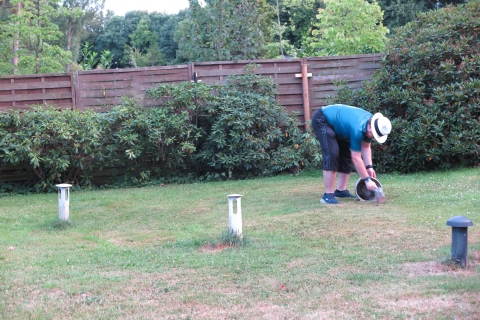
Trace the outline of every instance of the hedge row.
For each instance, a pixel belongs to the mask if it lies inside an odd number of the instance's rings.
[[[295,172],[307,166],[318,164],[321,160],[318,143],[310,132],[302,133],[297,129],[300,125],[294,115],[290,115],[275,101],[275,84],[271,79],[249,73],[243,76],[231,77],[225,86],[186,82],[179,85],[162,85],[147,92],[149,97],[158,99],[160,107],[147,109],[136,107],[133,100],[125,99],[122,104],[103,114],[87,111],[65,110],[59,111],[51,107],[36,107],[30,111],[11,111],[0,114],[0,164],[23,164],[32,178],[24,185],[24,190],[42,191],[54,188],[55,184],[65,182],[84,187],[93,185],[95,172],[109,170],[111,174],[110,184],[124,183],[128,185],[143,184],[153,181],[166,182],[239,178],[270,175],[285,171]],[[9,185],[3,184],[4,190]]]
[[[416,20],[398,29],[387,50],[382,66],[373,76],[373,81],[365,83],[361,89],[353,91],[344,83],[335,99],[330,102],[346,103],[365,108],[373,112],[382,112],[392,120],[393,130],[384,146],[375,145],[374,161],[381,172],[410,172],[441,169],[447,169],[458,166],[480,166],[480,1],[476,0],[457,7],[449,6],[443,9],[419,14]]]

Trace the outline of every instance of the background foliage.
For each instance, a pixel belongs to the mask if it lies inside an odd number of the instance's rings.
[[[177,54],[189,61],[218,61],[258,59],[262,57],[271,32],[271,26],[268,22],[271,18],[272,12],[264,0],[206,0],[207,5],[202,7],[197,0],[190,0],[190,10],[185,20],[180,23],[174,40],[179,44],[179,49]]]
[[[375,0],[371,3],[363,0],[346,0],[342,1],[328,0],[324,0],[325,8],[319,9],[315,24],[317,30],[312,31],[313,37],[307,39],[308,45],[307,54],[321,56],[330,55],[350,55],[362,53],[379,53],[384,51],[387,40],[388,29],[383,26],[383,13]]]
[[[467,4],[456,7],[449,6],[444,9],[418,15],[416,20],[399,29],[388,48],[382,68],[377,71],[372,82],[365,83],[360,90],[350,91],[346,83],[334,100],[366,108],[373,112],[380,111],[392,120],[393,131],[383,148],[377,145],[375,159],[382,171],[391,171],[407,172],[423,170],[444,169],[462,165],[474,166],[479,165],[480,141],[480,37],[480,1],[473,1]]]
[[[25,70],[16,68],[16,73],[41,72],[50,73],[81,69],[81,49],[86,42],[92,44],[95,53],[110,52],[112,57],[110,68],[122,68],[184,63],[201,60],[231,60],[247,58],[279,58],[283,55],[297,57],[321,54],[338,55],[344,53],[345,42],[335,36],[332,42],[324,42],[318,35],[326,31],[317,18],[319,10],[326,8],[326,2],[318,0],[208,0],[202,8],[196,0],[191,1],[191,6],[175,15],[156,12],[136,11],[127,12],[124,16],[117,16],[111,11],[104,12],[104,0],[38,0],[20,1],[26,4],[19,15],[16,5],[20,0],[4,0],[0,4],[0,74],[13,74],[12,62],[14,47],[14,38],[22,29],[25,35],[33,34],[42,46],[43,61],[35,64],[43,69],[33,68],[32,51],[25,42],[20,44],[19,59],[25,61],[23,68],[30,66]],[[390,30],[389,36],[395,34],[397,28],[415,19],[417,13],[434,10],[436,1],[430,0],[413,1],[377,0],[384,16],[380,22]],[[28,19],[22,19],[22,15],[38,16],[34,6],[42,8],[42,18],[35,18],[37,31],[25,31],[33,26]],[[366,47],[356,47],[355,53],[364,53],[370,50],[382,50],[376,45],[371,45],[372,37],[365,37],[361,40],[371,44]],[[341,1],[354,11],[362,7],[349,1]],[[468,1],[442,1],[444,9],[448,4],[458,5]],[[331,18],[341,21],[344,17],[334,14]],[[374,1],[366,0],[360,2],[374,5]],[[357,23],[348,18],[349,24]],[[363,25],[358,32],[365,32]],[[280,48],[280,37],[282,41],[282,52]]]
[[[5,61],[0,64],[0,74],[30,74],[57,73],[63,71],[66,65],[71,62],[71,52],[62,48],[55,43],[61,38],[62,34],[54,20],[61,12],[55,10],[53,6],[57,1],[55,0],[30,0],[26,1],[12,0],[10,2],[16,11],[14,15],[10,15],[10,22],[0,25],[0,39],[9,40],[10,44],[4,44],[6,50],[2,53],[6,54],[1,59]],[[14,57],[18,58],[18,63],[13,65],[4,62],[7,61],[12,61]]]

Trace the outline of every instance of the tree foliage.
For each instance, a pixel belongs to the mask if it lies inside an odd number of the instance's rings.
[[[158,46],[157,35],[156,33],[150,30],[150,20],[148,16],[143,16],[139,22],[134,32],[130,34],[130,46],[126,46],[126,54],[129,60],[130,65],[134,67],[141,67],[161,65],[164,64],[163,56],[161,51]]]
[[[98,23],[102,23],[103,17],[104,0],[62,0],[59,9],[62,14],[55,19],[55,22],[63,32],[64,36],[60,44],[65,49],[72,52],[72,56],[75,61],[78,59],[82,41],[90,36],[90,33],[93,33],[98,30]]]
[[[362,0],[346,0],[342,1],[328,0],[324,0],[326,7],[325,9],[319,9],[319,13],[315,25],[318,29],[313,31],[314,39],[310,39],[309,44],[311,54],[322,55],[349,55],[365,53],[376,53],[383,52],[386,45],[388,29],[383,26],[383,13],[378,5],[374,0],[372,3]]]
[[[280,18],[283,30],[282,38],[288,41],[293,46],[298,49],[302,47],[302,40],[312,36],[312,31],[317,29],[314,24],[319,9],[324,6],[322,2],[315,0],[285,0],[278,2],[281,4],[280,13]]]
[[[65,67],[71,60],[71,52],[63,49],[55,43],[63,36],[58,27],[53,21],[60,13],[54,8],[58,0],[30,0],[24,1],[16,0],[12,0],[11,3],[14,7],[21,3],[21,8],[14,14],[10,15],[10,20],[6,23],[1,25],[0,33],[2,38],[10,39],[9,45],[3,44],[4,55],[0,57],[2,70],[0,70],[0,74],[27,74],[58,73],[63,71]],[[12,65],[7,69],[8,62],[13,61],[14,57],[18,59],[18,63]]]
[[[407,23],[415,20],[417,13],[423,13],[435,9],[436,0],[376,0],[384,12],[384,18],[383,23],[393,34],[397,28],[403,26]],[[441,1],[442,5],[442,8],[448,5],[459,5],[468,2],[468,0],[452,0],[448,1]]]
[[[190,0],[190,11],[186,20],[179,23],[175,39],[179,46],[178,55],[190,61],[212,61],[252,59],[261,58],[271,32],[270,18],[268,14],[270,8],[264,0],[207,0],[205,6],[201,7],[197,0]]]
[[[181,21],[185,19],[188,10],[184,10],[175,15],[168,15],[167,18],[162,25],[154,29],[157,33],[158,39],[158,45],[161,50],[166,63],[171,64],[187,62],[184,58],[177,56],[178,45],[175,41],[175,28]]]
[[[122,59],[125,47],[128,41],[128,36],[124,29],[124,24],[125,18],[120,16],[114,16],[106,24],[104,32],[99,35],[96,41],[95,51],[100,52],[107,50],[111,52],[113,56],[114,65],[118,67],[122,67]]]
[[[384,146],[384,150],[377,146],[375,158],[380,170],[406,172],[449,168],[461,165],[471,166],[479,164],[480,144],[480,35],[480,0],[475,0],[457,7],[448,6],[444,9],[431,11],[418,15],[416,20],[399,29],[388,47],[382,67],[375,73],[373,81],[364,83],[361,89],[353,92],[345,86],[334,101],[346,103],[366,108],[373,112],[381,111],[392,120],[393,130]]]
[[[114,60],[112,64],[114,68],[186,63],[192,61],[203,61],[277,58],[284,54],[295,57],[376,52],[383,51],[383,41],[386,35],[382,23],[394,33],[396,28],[415,19],[417,13],[434,10],[435,0],[376,0],[384,13],[383,19],[377,16],[378,10],[364,12],[367,7],[372,8],[377,6],[375,1],[363,0],[321,1],[317,0],[206,0],[201,7],[198,0],[191,0],[190,8],[171,15],[156,12],[138,11],[127,12],[124,16],[114,16],[112,11],[103,12],[104,0],[30,0],[30,3],[49,3],[56,15],[47,12],[51,25],[45,25],[44,39],[47,35],[55,35],[55,39],[44,41],[43,51],[55,56],[47,63],[36,63],[43,66],[65,64],[67,73],[70,68],[66,58],[58,49],[71,53],[72,60],[80,64],[82,45],[87,42],[92,44],[95,52],[109,52]],[[15,9],[18,0],[6,0],[1,2],[0,21],[2,36],[0,40],[0,69],[4,73],[11,73],[14,47],[14,21],[18,20]],[[458,5],[468,0],[443,1],[443,8],[448,4]],[[334,14],[325,14],[340,6],[345,7]],[[337,15],[349,14],[348,18],[333,19]],[[42,72],[48,72],[59,68],[43,68]],[[280,28],[277,19],[277,1],[279,10]],[[58,25],[58,30],[51,32],[54,25]],[[373,31],[365,25],[376,26]],[[279,51],[281,38],[283,53]],[[329,2],[330,9],[325,8]]]
[[[429,10],[429,4],[433,1],[421,0],[376,0],[384,12],[384,24],[390,31],[394,32],[395,29],[404,25],[409,22],[414,20],[417,13]]]

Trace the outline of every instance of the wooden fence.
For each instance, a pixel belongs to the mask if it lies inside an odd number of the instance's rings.
[[[155,106],[157,102],[145,98],[145,91],[156,86],[160,83],[178,83],[184,81],[192,81],[195,73],[198,80],[209,84],[224,83],[228,76],[243,74],[243,69],[247,64],[254,63],[262,66],[256,70],[258,74],[272,77],[276,81],[278,93],[276,100],[290,112],[298,112],[300,122],[308,121],[315,110],[326,104],[325,99],[328,95],[335,95],[334,82],[342,79],[346,80],[352,89],[360,87],[361,81],[370,79],[374,71],[380,67],[381,54],[350,56],[268,60],[204,62],[173,66],[144,68],[80,71],[73,74],[52,74],[21,76],[0,77],[0,111],[15,108],[27,109],[29,105],[40,104],[48,104],[61,108],[76,108],[80,110],[91,108],[99,112],[103,112],[120,103],[125,96],[136,98],[138,104],[148,107]]]
[[[74,108],[76,104],[75,101],[73,74],[44,74],[42,75],[28,75],[22,76],[0,77],[0,111],[4,111],[8,109],[25,109],[30,105],[47,104],[62,108]]]
[[[30,105],[47,104],[60,108],[74,108],[81,110],[91,108],[99,112],[103,112],[122,102],[122,97],[136,98],[137,104],[147,107],[157,106],[158,102],[145,98],[145,91],[156,86],[160,83],[178,83],[184,81],[192,81],[195,75],[197,79],[208,84],[224,83],[228,76],[244,74],[243,68],[248,64],[253,63],[261,65],[255,73],[274,78],[277,88],[277,101],[290,112],[297,112],[300,123],[307,122],[315,110],[326,105],[325,97],[335,95],[335,81],[346,80],[351,89],[359,88],[363,80],[369,80],[376,69],[380,67],[381,54],[372,54],[337,57],[323,57],[296,59],[266,60],[226,62],[204,62],[185,65],[146,68],[82,71],[71,74],[53,74],[0,77],[0,111],[11,109],[27,109]],[[26,180],[24,175],[17,175],[18,167],[3,165],[0,169],[0,182]]]

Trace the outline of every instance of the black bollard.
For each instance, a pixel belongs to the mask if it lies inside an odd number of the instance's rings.
[[[473,226],[473,222],[469,219],[463,216],[456,216],[449,219],[446,224],[447,225],[452,227],[452,245],[451,249],[452,255],[452,260],[456,263],[460,265],[465,269],[467,265],[468,247],[468,227]]]

